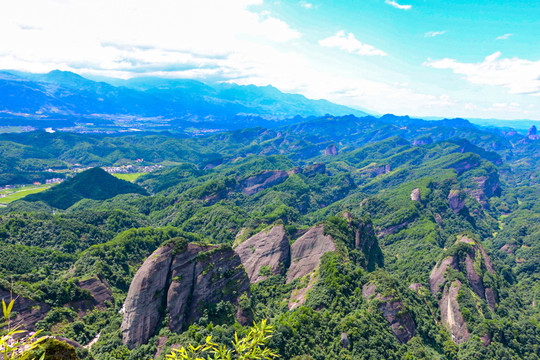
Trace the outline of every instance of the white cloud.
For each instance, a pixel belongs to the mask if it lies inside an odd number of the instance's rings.
[[[307,9],[313,9],[313,4],[306,1],[300,1],[299,5]]]
[[[398,9],[403,10],[410,10],[412,7],[412,5],[404,5],[400,4],[394,0],[385,0],[385,3],[390,5]]]
[[[450,69],[456,74],[462,75],[468,81],[474,84],[497,86],[501,86],[507,88],[511,94],[523,94],[540,95],[540,60],[536,61],[532,61],[515,57],[513,58],[501,58],[501,52],[497,52],[488,56],[481,63],[461,63],[454,59],[430,60],[426,61],[424,65],[439,69]]]
[[[497,37],[496,40],[505,40],[511,37],[514,34],[508,33]]]
[[[371,45],[365,44],[359,41],[355,38],[354,34],[350,33],[346,35],[344,31],[340,31],[332,36],[318,41],[319,45],[324,47],[337,48],[341,50],[359,55],[384,56],[388,55],[383,51],[378,49]]]
[[[184,64],[191,65],[194,69],[220,65],[223,58],[236,54],[249,54],[254,44],[264,44],[268,48],[300,38],[301,34],[282,20],[271,15],[254,10],[263,0],[153,0],[96,0],[90,1],[68,0],[19,0],[0,3],[0,34],[7,34],[0,43],[0,68],[4,68],[40,72],[56,69],[103,72],[136,71],[150,65],[166,69]],[[113,47],[106,44],[119,45]]]
[[[445,34],[448,31],[444,30],[442,31],[430,31],[425,33],[424,36],[425,37],[434,37]]]

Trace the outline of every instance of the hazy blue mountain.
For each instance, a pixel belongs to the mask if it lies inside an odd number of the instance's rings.
[[[367,115],[363,111],[357,110],[322,100],[311,100],[301,95],[283,93],[274,87],[242,86],[234,84],[223,84],[211,85],[192,80],[149,78],[140,78],[128,80],[106,80],[111,83],[90,80],[74,73],[55,70],[46,74],[33,74],[10,71],[0,72],[0,111],[8,114],[18,113],[45,116],[88,116],[92,114],[113,115],[129,115],[141,117],[162,117],[166,119],[179,119],[199,121],[240,121],[239,117],[258,117],[268,120],[278,121],[296,116],[319,116],[327,114],[339,115],[354,114],[358,116]]]

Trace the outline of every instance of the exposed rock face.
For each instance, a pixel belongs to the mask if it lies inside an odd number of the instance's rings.
[[[451,190],[448,196],[449,206],[454,212],[455,213],[459,213],[465,206],[465,194],[458,190]]]
[[[326,165],[323,163],[317,163],[319,164],[314,164],[307,167],[302,171],[305,176],[309,177],[314,176],[318,174],[325,174],[326,172]]]
[[[369,301],[375,294],[374,299],[379,300],[378,308],[390,325],[396,339],[402,343],[407,343],[415,334],[415,324],[409,312],[405,308],[400,300],[390,297],[386,297],[377,292],[377,284],[369,283],[364,285],[362,291],[362,296]]]
[[[182,249],[175,248],[175,242],[158,249],[146,260],[133,279],[124,306],[124,316],[121,329],[124,344],[131,348],[138,344],[145,343],[153,334],[161,318],[160,308],[166,308],[170,317],[169,327],[173,331],[179,332],[187,323],[197,320],[201,315],[201,306],[218,303],[223,300],[237,304],[239,296],[243,293],[249,291],[249,280],[238,257],[233,250],[227,247],[205,246],[194,244],[185,244]]]
[[[25,330],[34,330],[36,323],[44,318],[50,309],[50,306],[44,303],[34,301],[16,294],[11,295],[9,291],[0,288],[0,299],[2,299],[8,304],[12,298],[16,299],[13,306],[12,312],[17,314],[14,320],[12,320],[14,324],[21,324]]]
[[[349,347],[350,343],[350,342],[346,333],[343,332],[341,335],[341,337],[342,347],[346,349],[347,348]]]
[[[415,201],[420,202],[421,200],[421,192],[419,188],[416,188],[412,190],[410,197],[412,201]]]
[[[442,319],[444,324],[449,327],[453,341],[459,344],[467,341],[470,336],[465,321],[459,308],[457,298],[460,288],[462,285],[459,280],[455,280],[450,286],[445,287],[441,298],[439,304]]]
[[[244,266],[251,283],[255,283],[264,279],[269,275],[284,274],[288,267],[290,262],[290,249],[288,240],[283,225],[276,225],[268,231],[263,231],[253,236],[239,245],[234,249],[240,258]],[[265,271],[270,272],[265,275]]]
[[[114,302],[114,299],[108,283],[105,279],[100,276],[96,276],[89,279],[83,280],[78,282],[77,284],[80,288],[84,289],[89,290],[96,306],[105,306],[105,302]]]
[[[324,234],[324,227],[322,224],[311,229],[305,234],[294,242],[291,248],[291,264],[287,274],[287,283],[289,283],[295,279],[302,277],[312,272],[319,265],[321,257],[328,252],[337,250],[333,238]]]
[[[374,168],[372,171],[372,176],[375,177],[383,174],[387,174],[391,172],[391,165],[389,164],[385,165],[384,165]]]
[[[537,133],[537,129],[535,125],[534,125],[528,130],[527,137],[528,139],[533,140],[539,140],[540,138],[540,137]]]
[[[332,155],[337,155],[338,153],[338,151],[335,144],[331,144],[333,145],[329,145],[325,150],[325,155],[329,156]]]
[[[171,262],[174,245],[170,245],[157,249],[143,264],[134,277],[130,286],[124,305],[124,315],[121,328],[123,341],[128,347],[133,347],[137,344],[145,343],[152,335],[160,319],[160,314],[159,309],[163,302],[167,280]]]
[[[426,137],[428,138],[423,138],[414,140],[412,144],[414,146],[428,145],[433,143],[433,139],[430,137]]]
[[[267,188],[281,183],[287,179],[289,175],[286,171],[265,171],[255,176],[249,177],[241,182],[242,192],[247,195],[252,195]]]
[[[480,159],[477,157],[471,157],[467,158],[452,164],[447,167],[451,168],[456,170],[458,176],[462,174],[469,169],[478,167],[480,164]]]
[[[483,248],[481,244],[463,235],[454,246],[462,242],[471,246],[467,249],[455,252],[455,255],[449,256],[445,258],[438,264],[434,268],[430,276],[430,289],[432,293],[439,301],[442,322],[448,327],[452,334],[453,339],[457,344],[467,341],[469,334],[458,303],[457,298],[459,291],[464,285],[458,280],[449,280],[447,269],[453,269],[462,272],[467,280],[467,284],[474,293],[486,301],[490,309],[494,312],[496,304],[496,295],[493,289],[486,286],[483,281],[486,272],[493,275],[495,273],[493,267],[491,260]],[[465,288],[464,291],[470,291]]]
[[[489,176],[484,176],[476,177],[472,179],[476,184],[477,188],[475,189],[467,190],[467,192],[485,207],[486,207],[488,203],[488,199],[493,196],[497,196],[501,194],[500,181],[497,173],[494,173]]]

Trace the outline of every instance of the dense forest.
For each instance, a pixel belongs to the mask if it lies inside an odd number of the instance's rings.
[[[230,345],[236,335],[247,336],[251,325],[265,320],[274,330],[267,344],[282,359],[540,359],[540,142],[533,129],[526,136],[507,129],[477,127],[462,119],[432,121],[392,116],[358,118],[327,116],[277,128],[251,128],[196,137],[163,133],[138,133],[131,135],[104,135],[34,132],[0,135],[0,185],[30,182],[60,176],[53,170],[92,167],[41,193],[32,195],[0,208],[0,297],[16,297],[13,317],[28,329],[69,340],[80,359],[161,359],[180,346],[204,344],[209,335],[214,343]],[[144,164],[162,164],[161,168],[128,184],[94,167],[131,164],[140,158]]]

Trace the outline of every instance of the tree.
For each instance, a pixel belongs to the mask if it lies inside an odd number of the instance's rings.
[[[266,320],[262,320],[260,324],[255,323],[248,333],[246,337],[239,339],[237,333],[235,333],[235,338],[232,344],[234,348],[228,349],[225,344],[221,346],[211,342],[211,336],[208,336],[204,345],[200,345],[196,347],[190,344],[187,348],[173,349],[171,353],[165,357],[170,360],[230,360],[234,359],[239,360],[260,360],[264,359],[269,360],[279,357],[274,351],[266,347],[267,341],[271,338],[273,330],[272,326],[266,324]]]

